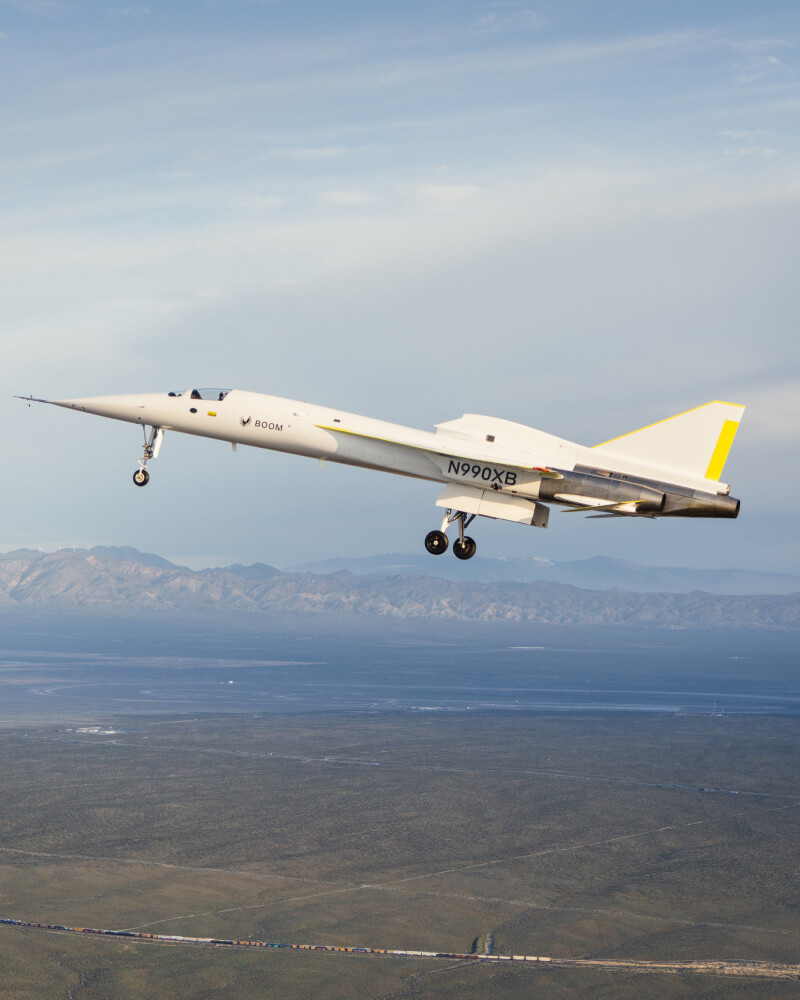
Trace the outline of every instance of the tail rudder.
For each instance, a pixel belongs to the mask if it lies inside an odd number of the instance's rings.
[[[713,401],[595,446],[591,450],[595,459],[620,471],[652,477],[657,472],[675,477],[681,482],[718,484],[744,410],[744,406],[720,401]]]

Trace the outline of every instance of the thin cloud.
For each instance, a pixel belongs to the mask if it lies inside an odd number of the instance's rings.
[[[723,152],[725,156],[732,157],[749,157],[765,159],[769,159],[778,155],[778,150],[773,147],[762,147],[749,146],[733,149],[725,149]]]
[[[481,190],[479,186],[472,184],[421,184],[416,187],[417,194],[440,208],[451,208],[460,207],[475,200]]]
[[[49,15],[63,12],[68,9],[68,4],[59,0],[7,0],[5,5],[14,9],[38,15]]]
[[[152,8],[144,6],[109,8],[106,12],[110,14],[123,17],[134,17],[145,16],[153,13]]]
[[[783,442],[800,440],[800,379],[795,379],[762,388],[748,389],[747,427],[763,441],[779,439]]]
[[[773,55],[770,55],[758,58],[755,58],[746,65],[738,67],[742,70],[735,78],[737,83],[746,84],[752,83],[771,75],[783,69],[783,64],[780,59]]]
[[[479,29],[497,32],[512,30],[533,30],[541,28],[547,24],[548,20],[542,15],[530,8],[519,8],[516,4],[506,3],[497,3],[492,5],[493,9],[485,14],[477,20],[476,25]]]
[[[231,201],[232,206],[238,208],[243,208],[249,211],[274,212],[282,208],[286,205],[286,198],[275,195],[262,195],[254,194],[250,196],[241,198],[239,196]]]
[[[331,205],[341,207],[356,207],[365,205],[370,203],[374,200],[371,195],[364,191],[356,189],[346,189],[326,192],[319,196],[320,200]]]
[[[132,147],[125,145],[113,145],[73,149],[55,150],[45,153],[27,154],[14,157],[6,157],[3,161],[0,170],[0,176],[7,171],[28,172],[67,166],[131,152]]]
[[[339,145],[298,147],[286,147],[268,151],[249,158],[249,162],[257,162],[271,160],[313,161],[337,160],[364,154],[377,154],[386,152],[387,147],[374,144],[348,147]]]
[[[776,134],[774,129],[755,129],[745,130],[727,129],[717,133],[722,137],[731,138],[741,140],[753,141],[761,137],[772,136]]]
[[[250,83],[225,81],[210,85],[171,67],[163,69],[161,74],[148,73],[144,81],[137,76],[127,78],[112,74],[85,75],[80,82],[84,91],[93,95],[120,94],[120,81],[125,85],[125,97],[116,96],[109,106],[71,113],[60,119],[49,116],[46,125],[82,124],[111,117],[149,115],[161,120],[195,107],[203,107],[206,113],[227,104],[241,106],[246,102],[287,99],[354,92],[361,94],[449,79],[468,79],[473,83],[482,76],[504,77],[530,74],[555,68],[575,67],[585,75],[593,63],[608,62],[617,64],[623,59],[719,46],[724,43],[701,32],[667,32],[600,40],[517,46],[481,51],[463,51],[401,60],[385,59],[348,68],[338,64],[333,69],[317,70],[318,61],[311,54],[312,68],[302,67],[298,72]],[[302,150],[291,152],[277,151],[267,154],[265,158],[313,158],[316,149],[330,150],[338,147],[309,147],[305,157]],[[252,59],[264,63],[263,47],[237,53],[237,69]],[[25,121],[24,129],[42,127],[45,122]],[[319,57],[328,66],[329,54]]]
[[[325,160],[336,159],[346,156],[350,151],[344,146],[325,146],[323,147],[292,147],[272,150],[252,158],[253,161],[282,159],[293,160]]]

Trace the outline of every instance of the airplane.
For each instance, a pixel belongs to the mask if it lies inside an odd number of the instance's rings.
[[[137,487],[145,487],[151,479],[147,463],[157,458],[166,430],[228,441],[235,451],[239,443],[344,464],[436,482],[444,485],[435,502],[445,511],[440,528],[428,532],[424,547],[433,555],[442,555],[449,547],[448,530],[455,524],[459,533],[452,550],[459,560],[472,559],[478,546],[465,530],[479,516],[547,528],[551,503],[592,517],[692,517],[737,518],[740,504],[720,478],[745,407],[717,400],[594,446],[584,446],[505,419],[470,414],[436,425],[435,432],[419,430],[323,406],[237,389],[203,389],[57,400],[17,397],[28,402],[40,402],[142,425],[144,438],[143,454],[132,480]]]

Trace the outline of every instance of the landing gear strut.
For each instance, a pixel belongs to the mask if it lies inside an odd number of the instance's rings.
[[[147,462],[151,459],[157,457],[163,438],[164,430],[160,427],[153,426],[148,436],[146,430],[143,424],[144,444],[143,458],[138,460],[140,468],[133,474],[133,481],[136,486],[143,487],[149,483],[150,477],[147,467]]]
[[[477,547],[475,542],[472,538],[465,535],[465,529],[475,518],[476,514],[468,515],[463,512],[447,509],[440,530],[434,530],[428,533],[425,540],[425,546],[428,552],[435,555],[443,554],[448,548],[447,530],[454,522],[458,522],[459,538],[453,543],[453,552],[456,557],[462,560],[470,559],[475,554]]]

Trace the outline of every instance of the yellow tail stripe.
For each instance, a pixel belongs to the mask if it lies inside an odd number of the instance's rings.
[[[739,425],[737,421],[725,420],[705,475],[707,480],[719,481]]]

